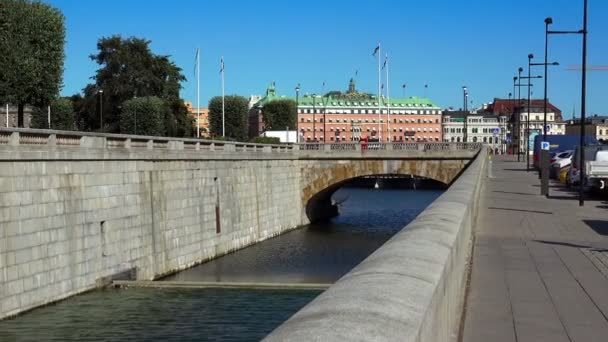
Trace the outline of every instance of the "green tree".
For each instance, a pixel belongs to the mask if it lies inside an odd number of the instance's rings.
[[[75,122],[74,107],[71,98],[59,98],[52,101],[50,105],[51,117],[50,128],[48,121],[48,107],[37,107],[32,114],[31,127],[36,128],[62,130],[75,130]]]
[[[1,0],[0,8],[0,103],[15,103],[18,107],[18,126],[23,128],[24,122],[23,112],[26,104],[37,106],[45,106],[58,96],[62,81],[64,58],[65,33],[64,16],[59,10],[47,4],[38,1],[26,0]]]
[[[182,100],[176,97],[172,97],[167,100],[167,108],[165,118],[165,136],[182,137],[191,137],[195,135],[194,128],[194,118],[188,115],[188,111],[186,106]]]
[[[181,82],[185,80],[180,68],[170,61],[169,56],[155,55],[150,48],[150,41],[134,37],[126,38],[117,35],[110,37],[103,37],[97,42],[98,53],[89,57],[100,66],[94,77],[95,83],[89,85],[84,89],[85,105],[79,112],[86,129],[99,129],[112,132],[120,132],[120,122],[121,104],[126,101],[138,97],[157,97],[164,100],[169,107],[177,110],[172,113],[175,118],[169,121],[180,122],[172,132],[185,132],[181,123],[187,121],[187,112],[171,104],[179,101],[179,92],[181,88]],[[102,108],[103,123],[104,127],[100,127],[100,108]],[[98,90],[103,90],[101,96]]]
[[[297,121],[297,115],[296,102],[288,99],[282,99],[269,102],[262,108],[264,126],[266,130],[283,130],[287,127],[291,130],[297,129],[296,123]]]
[[[164,100],[157,97],[144,97],[131,99],[126,101],[122,104],[119,124],[121,133],[156,136],[161,136],[165,134],[165,119],[168,109]]]
[[[225,97],[225,132],[226,138],[239,141],[247,141],[247,125],[248,101],[245,97],[233,95]],[[209,116],[210,130],[213,136],[222,136],[222,97],[216,96],[209,101]]]

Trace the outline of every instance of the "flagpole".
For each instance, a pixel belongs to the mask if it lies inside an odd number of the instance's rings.
[[[381,55],[381,46],[379,42],[378,47],[378,133],[379,137],[378,138],[378,142],[382,142],[381,129],[381,122],[380,124],[381,116],[381,61],[380,63]]]
[[[200,137],[200,53],[198,47],[197,49],[197,54],[196,52],[197,60],[197,68],[196,66],[197,74],[197,139],[201,138]]]
[[[391,135],[390,128],[390,101],[389,80],[389,63],[388,54],[386,54],[386,80],[387,86],[386,84],[387,90],[387,107],[388,105],[387,114],[387,126],[388,130],[387,137],[389,143],[390,141],[390,133]]]
[[[221,58],[221,72],[222,92],[222,130],[223,134],[222,134],[225,138],[225,96],[224,77],[224,64],[223,55]]]

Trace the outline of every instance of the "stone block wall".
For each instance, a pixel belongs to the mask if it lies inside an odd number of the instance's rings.
[[[301,211],[298,160],[111,160],[102,160],[0,161],[0,319],[54,301],[94,288],[119,273],[134,272],[138,279],[153,279],[274,236],[306,223]]]

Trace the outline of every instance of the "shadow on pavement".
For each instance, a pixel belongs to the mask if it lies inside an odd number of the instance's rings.
[[[566,246],[570,247],[581,248],[591,248],[591,246],[581,245],[564,242],[551,241],[543,240],[531,240],[533,241],[545,244],[556,245]]]
[[[608,221],[598,220],[583,220],[587,225],[597,233],[604,236],[608,236]]]
[[[514,192],[502,191],[494,190],[496,191],[491,191],[497,193],[514,194],[519,195],[534,196],[538,196],[538,194],[528,193]]]
[[[553,213],[554,212],[543,211],[527,210],[523,209],[511,208],[490,207],[487,208],[489,209],[496,210],[513,211],[524,212],[535,213],[552,215]]]

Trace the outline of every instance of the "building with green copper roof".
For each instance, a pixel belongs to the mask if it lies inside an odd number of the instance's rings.
[[[355,81],[351,78],[347,92],[331,91],[323,95],[310,94],[294,97],[278,96],[274,82],[268,87],[265,95],[258,101],[252,104],[249,120],[250,124],[250,133],[260,132],[263,128],[261,124],[264,105],[272,101],[286,99],[296,101],[298,105],[298,129],[301,141],[337,142],[358,141],[363,137],[385,141],[441,141],[441,109],[428,98],[414,96],[403,98],[388,98],[382,97],[378,102],[378,97],[372,94],[357,91]]]

